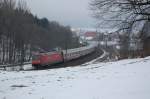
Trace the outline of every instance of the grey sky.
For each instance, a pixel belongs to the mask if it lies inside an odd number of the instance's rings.
[[[69,25],[74,28],[81,27],[86,28],[90,28],[94,27],[95,23],[93,18],[90,15],[91,12],[90,11],[88,7],[88,2],[89,4],[90,0],[26,0],[27,3],[32,13],[36,15],[41,18],[41,17],[45,17],[49,19],[49,20],[53,20],[57,21],[62,24],[65,25]]]

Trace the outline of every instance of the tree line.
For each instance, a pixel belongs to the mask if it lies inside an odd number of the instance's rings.
[[[23,62],[29,61],[31,60],[32,52],[35,51],[49,51],[53,48],[58,47],[62,47],[63,49],[70,48],[78,47],[79,46],[78,39],[71,30],[70,26],[65,26],[61,25],[57,22],[50,21],[46,18],[39,19],[38,17],[33,15],[28,8],[26,2],[22,0],[21,0],[17,2],[14,0],[0,0],[0,64],[19,64],[17,63],[23,64]]]

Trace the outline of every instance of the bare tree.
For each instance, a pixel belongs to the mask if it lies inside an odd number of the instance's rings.
[[[93,10],[94,15],[93,16],[99,20],[100,20],[100,22],[106,25],[106,22],[108,26],[108,22],[110,27],[116,27],[120,29],[120,30],[124,29],[128,29],[132,27],[130,26],[133,25],[136,21],[149,20],[150,14],[149,9],[150,11],[150,1],[148,0],[92,0],[90,4],[91,10]]]
[[[122,39],[120,40],[124,43],[121,45],[124,45],[124,49],[129,47],[128,40],[129,42],[131,38],[132,31],[136,26],[137,28],[137,22],[145,21],[150,21],[150,0],[92,0],[90,4],[90,7],[93,12],[93,17],[95,17],[99,22],[97,23],[100,23],[100,27],[104,27],[114,28],[118,29],[118,32],[123,31],[125,33]],[[138,24],[142,26],[140,23]],[[141,39],[140,37],[139,39]],[[125,52],[124,54],[126,54]]]

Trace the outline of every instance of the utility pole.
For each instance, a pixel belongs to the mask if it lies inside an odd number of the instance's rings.
[[[65,37],[65,46],[66,56],[67,58],[67,54],[68,44],[68,41],[67,43],[68,39],[67,36],[68,38],[67,33],[64,34],[66,34]]]

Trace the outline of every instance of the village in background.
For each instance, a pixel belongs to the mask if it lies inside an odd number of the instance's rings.
[[[79,38],[81,44],[85,44],[88,41],[98,41],[99,45],[99,47],[104,49],[109,52],[109,58],[112,59],[118,60],[128,58],[130,58],[145,57],[150,55],[150,34],[149,32],[150,30],[148,26],[150,26],[150,23],[148,22],[146,22],[139,28],[133,31],[134,33],[129,34],[124,31],[121,32],[117,31],[106,31],[95,29],[72,29],[76,34]]]

